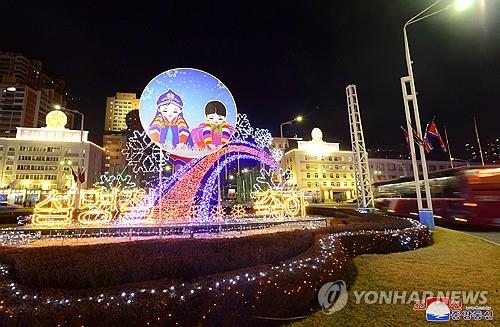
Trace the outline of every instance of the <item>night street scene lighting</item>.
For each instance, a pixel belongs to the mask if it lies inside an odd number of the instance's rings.
[[[148,2],[118,6],[112,2],[57,4],[31,0],[4,4],[2,43],[0,47],[0,326],[414,326],[437,322],[494,326],[499,313],[498,272],[500,253],[500,133],[497,125],[500,58],[500,0],[364,0],[278,3],[220,1],[212,3]]]

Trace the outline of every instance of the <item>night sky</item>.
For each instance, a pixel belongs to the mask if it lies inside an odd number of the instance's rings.
[[[69,91],[81,99],[80,109],[90,117],[87,127],[94,141],[101,144],[106,96],[113,96],[116,91],[141,93],[145,85],[158,73],[176,67],[191,67],[204,70],[219,78],[232,92],[240,112],[247,113],[253,125],[269,129],[277,136],[279,132],[279,124],[299,114],[305,115],[305,123],[285,127],[287,136],[295,134],[309,138],[311,128],[316,126],[322,129],[326,139],[340,141],[343,149],[349,148],[349,132],[345,92],[345,87],[351,83],[357,84],[366,141],[369,147],[405,143],[400,127],[405,122],[399,77],[406,75],[403,47],[402,27],[405,21],[433,2],[428,0],[272,1],[208,1],[202,4],[190,1],[137,1],[132,6],[123,1],[112,4],[103,1],[90,3],[68,1],[59,3],[15,1],[7,0],[1,4],[3,32],[0,43],[0,50],[20,52],[28,57],[40,59],[47,74],[65,79]],[[476,114],[482,139],[487,140],[499,137],[500,55],[500,0],[485,0],[483,8],[479,0],[475,8],[458,14],[451,10],[410,27],[410,43],[423,124],[435,116],[439,127],[446,123],[452,148],[460,149],[465,141],[474,139],[472,116]]]

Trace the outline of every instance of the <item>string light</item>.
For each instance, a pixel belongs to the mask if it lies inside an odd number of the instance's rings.
[[[240,204],[236,204],[232,207],[231,211],[231,215],[232,217],[237,219],[245,217],[246,213],[246,211],[244,207]]]
[[[272,143],[272,136],[268,129],[264,129],[256,128],[253,136],[255,143],[259,148],[264,149],[269,147]]]
[[[140,314],[141,310],[149,317],[166,317],[167,321],[180,317],[187,304],[206,303],[196,315],[188,315],[191,322],[204,318],[219,319],[215,309],[221,310],[223,306],[238,306],[244,303],[252,308],[269,311],[262,307],[265,303],[263,299],[278,295],[302,298],[315,292],[320,285],[333,276],[343,271],[349,257],[388,248],[394,251],[417,249],[429,241],[429,230],[417,221],[406,219],[410,227],[398,229],[347,231],[320,235],[311,249],[300,255],[273,265],[264,265],[231,272],[214,275],[204,279],[198,279],[192,283],[172,280],[158,281],[151,282],[154,287],[140,287],[128,286],[121,290],[114,287],[104,290],[67,291],[59,290],[57,294],[50,291],[37,292],[33,289],[22,287],[10,279],[11,270],[8,265],[0,264],[0,295],[4,312],[13,319],[36,319],[36,312],[44,312],[59,322],[58,316],[66,321],[77,318],[73,314],[78,310],[82,324],[91,324],[95,312],[108,312],[114,315],[118,307],[128,306]],[[290,284],[291,278],[300,278],[300,284]],[[148,303],[162,303],[162,306],[153,306]],[[355,237],[362,237],[363,242],[357,242]],[[347,249],[343,244],[351,244]],[[283,298],[283,304],[289,302]]]
[[[131,181],[131,176],[129,175],[115,174],[117,175],[108,174],[104,174],[99,176],[99,181],[94,184],[94,187],[101,188],[105,188],[109,190],[116,188],[119,189],[127,189],[136,188],[136,184]]]
[[[232,141],[244,141],[252,137],[253,133],[253,129],[254,130],[249,121],[247,115],[242,113],[238,113],[236,126],[232,136]]]
[[[162,150],[154,143],[150,139],[145,131],[140,131],[134,130],[132,135],[128,138],[125,149],[121,150],[125,157],[128,166],[132,167],[133,173],[155,173],[165,168],[168,161],[168,154],[164,153],[162,155]]]

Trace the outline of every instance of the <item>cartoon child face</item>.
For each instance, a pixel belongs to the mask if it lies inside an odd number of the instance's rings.
[[[223,124],[226,119],[226,116],[220,115],[216,113],[211,113],[206,115],[206,118],[209,123],[212,124],[216,126]]]
[[[182,111],[180,107],[172,103],[166,105],[162,105],[158,108],[163,117],[167,119],[169,122],[174,120],[181,112]]]

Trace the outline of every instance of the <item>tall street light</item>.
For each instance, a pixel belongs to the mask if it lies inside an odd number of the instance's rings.
[[[298,116],[291,120],[280,124],[280,135],[282,139],[283,137],[283,126],[285,125],[289,125],[295,122],[301,122],[303,119],[303,117],[299,115],[300,116]]]
[[[80,175],[83,171],[83,145],[84,123],[84,114],[77,110],[70,109],[59,106],[61,105],[56,105],[53,107],[57,110],[60,110],[70,112],[75,114],[79,114],[81,117],[80,140],[80,145],[78,165],[78,171],[77,188],[75,196],[75,201],[74,206],[77,211],[80,207],[81,187]],[[89,159],[87,153],[87,162]]]
[[[408,75],[401,78],[401,83],[403,95],[407,127],[415,184],[418,208],[419,212],[419,218],[422,223],[432,228],[434,227],[434,220],[432,204],[424,146],[423,144],[419,144],[419,148],[426,199],[426,207],[424,208],[421,195],[420,188],[419,172],[413,139],[413,132],[411,115],[410,110],[410,101],[412,104],[415,120],[416,130],[420,137],[423,137],[421,127],[417,97],[411,59],[407,31],[407,27],[415,23],[445,11],[451,8],[453,4],[457,11],[463,11],[472,5],[475,0],[456,0],[443,8],[433,11],[430,10],[442,1],[438,0],[429,6],[406,22],[403,29],[405,53]]]

